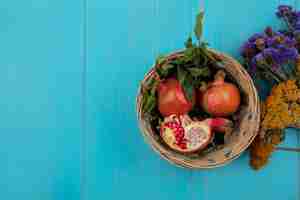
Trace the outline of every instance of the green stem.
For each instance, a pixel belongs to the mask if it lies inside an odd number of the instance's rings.
[[[258,65],[257,66],[259,67],[264,71],[271,75],[277,82],[281,82],[285,80],[286,79],[279,74],[271,69],[269,65],[265,63],[263,63],[262,66]]]
[[[290,23],[287,17],[288,16],[284,16],[284,20],[288,28],[292,31],[294,31],[294,29],[292,25]]]
[[[277,82],[278,83],[282,82],[279,80],[281,79],[279,79],[272,73],[264,72],[266,75],[267,77],[268,75],[272,77],[271,78]]]
[[[300,148],[296,148],[284,147],[278,147],[275,149],[283,151],[295,152],[299,152],[300,154]]]
[[[200,46],[200,50],[202,53],[203,54],[208,58],[209,58],[210,61],[215,62],[216,62],[215,58],[212,56],[208,50],[203,48],[203,47]]]

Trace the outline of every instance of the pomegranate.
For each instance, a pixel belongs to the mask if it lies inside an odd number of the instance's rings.
[[[224,82],[225,77],[225,73],[222,69],[216,73],[215,78],[215,79],[212,83],[208,84],[207,88],[203,89],[204,88],[200,89],[200,91],[198,96],[199,98],[200,104],[205,111],[213,116],[218,117],[225,117],[230,115],[237,111],[239,107],[240,103],[240,99],[241,99],[239,90],[234,84],[226,82]]]
[[[160,83],[159,87],[158,88],[158,108],[161,114],[165,117],[169,116],[173,114],[178,115],[182,115],[188,113],[192,108],[195,102],[196,98],[195,92],[193,95],[192,101],[189,101],[186,97],[184,93],[184,91],[180,84],[180,82],[174,78],[169,78]]]
[[[231,121],[223,118],[207,119],[203,121],[192,120],[188,115],[176,116],[177,115],[172,115],[165,118],[164,122],[161,125],[160,130],[160,134],[163,139],[168,146],[173,149],[177,151],[185,153],[189,153],[197,151],[203,149],[212,141],[213,131],[223,132],[227,129],[232,127],[233,125]]]

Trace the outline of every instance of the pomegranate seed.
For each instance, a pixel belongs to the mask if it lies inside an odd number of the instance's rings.
[[[181,149],[186,149],[186,144],[184,143],[182,143],[179,145]]]

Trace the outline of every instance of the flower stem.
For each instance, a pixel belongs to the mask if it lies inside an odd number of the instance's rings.
[[[272,76],[272,78],[274,78],[277,82],[281,82],[287,79],[280,74],[273,70],[271,68],[268,64],[262,64],[261,69],[266,73]],[[258,67],[260,66],[259,64]]]
[[[300,154],[300,148],[296,148],[284,147],[277,147],[276,150],[284,151],[293,152],[299,152]]]
[[[294,29],[292,25],[291,25],[287,16],[285,14],[284,16],[284,20],[288,28],[292,31],[294,31]]]

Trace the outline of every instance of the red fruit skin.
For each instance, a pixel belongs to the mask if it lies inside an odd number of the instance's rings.
[[[232,121],[225,118],[212,118],[210,119],[206,119],[205,122],[211,127],[212,131],[220,132],[225,133],[226,131],[227,130],[232,129],[234,125]]]
[[[192,102],[188,101],[180,84],[179,81],[173,78],[169,78],[161,83],[160,84],[158,88],[158,108],[161,114],[165,117],[175,114],[176,116],[183,115],[189,112],[192,108],[194,104],[196,99],[195,95],[194,93]]]
[[[200,103],[205,111],[215,117],[225,117],[230,115],[237,111],[238,108],[240,104],[240,99],[241,99],[239,90],[236,86],[230,83],[224,83],[219,85],[215,85],[207,89],[204,93],[199,95],[200,99]]]

